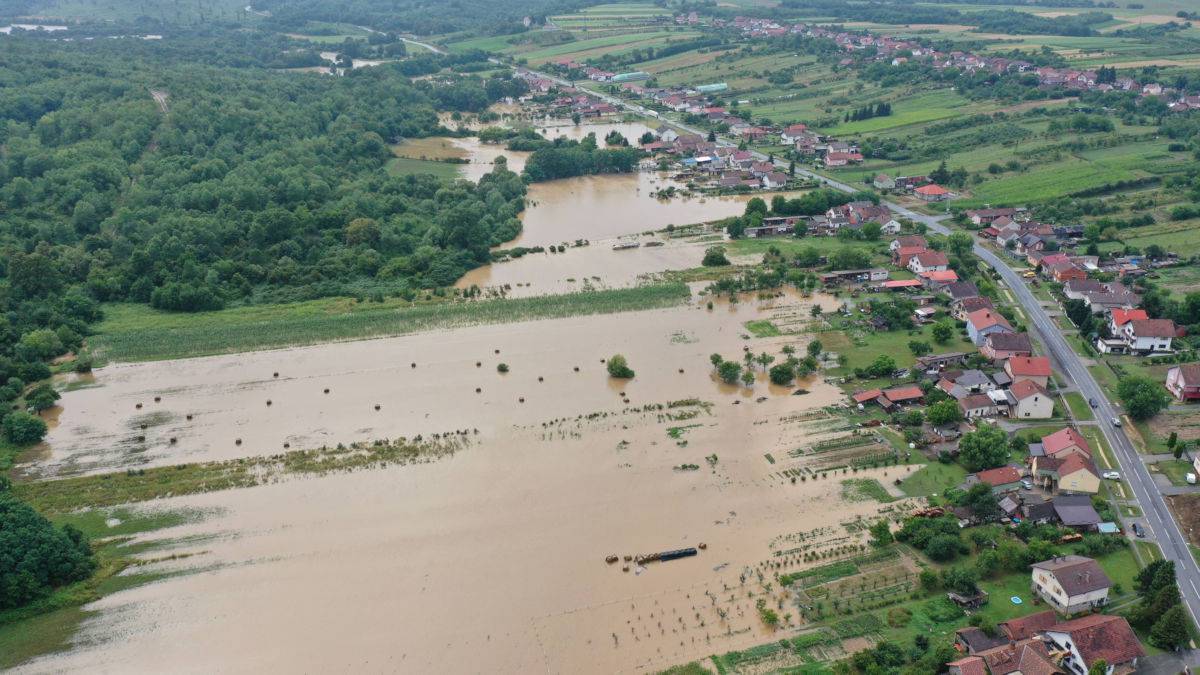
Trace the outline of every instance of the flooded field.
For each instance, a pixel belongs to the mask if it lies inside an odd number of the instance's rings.
[[[818,380],[802,383],[807,395],[760,381],[752,388],[721,384],[711,376],[710,352],[738,358],[744,347],[777,353],[785,343],[803,347],[804,336],[746,340],[743,322],[766,317],[785,327],[806,319],[809,301],[787,296],[770,300],[548,321],[228,357],[107,367],[97,371],[95,386],[64,393],[62,419],[37,470],[84,471],[278,452],[285,438],[295,447],[467,427],[480,429],[467,449],[433,463],[286,481],[267,486],[164,500],[146,508],[213,513],[204,520],[147,536],[180,541],[166,550],[177,558],[144,566],[141,571],[188,572],[94,602],[72,650],[25,665],[29,673],[77,669],[123,672],[160,672],[165,663],[189,672],[283,670],[397,672],[642,672],[772,639],[755,610],[756,596],[783,603],[772,575],[805,567],[799,555],[865,541],[860,521],[894,505],[846,498],[838,476],[818,473],[880,449],[873,436],[858,436],[823,408],[842,400],[837,389]],[[605,557],[662,551],[705,544],[697,557],[662,563],[605,563]],[[638,374],[631,382],[608,379],[600,360],[620,350]],[[888,484],[907,468],[858,469],[854,475]],[[781,605],[782,637],[801,627],[798,609]],[[126,441],[148,417],[157,420],[143,448]]]
[[[374,438],[390,438],[473,428],[487,437],[513,425],[690,397],[751,397],[751,390],[724,392],[712,379],[707,355],[719,351],[736,359],[745,344],[743,323],[767,312],[796,312],[794,299],[741,303],[710,310],[694,305],[650,313],[625,313],[466,328],[385,339],[175,361],[112,365],[96,371],[95,382],[63,392],[61,421],[47,434],[47,450],[22,471],[57,476],[277,453],[288,447],[301,448]],[[627,384],[608,379],[602,360],[618,352],[626,355],[639,376]],[[808,398],[831,400],[836,389],[819,383]],[[500,363],[508,365],[508,373],[497,372]]]
[[[555,256],[532,256],[471,271],[456,284],[459,288],[509,286],[511,295],[531,295],[582,289],[627,286],[643,275],[696,267],[703,256],[703,245],[671,245],[662,248],[612,252],[614,240],[659,230],[669,226],[712,221],[743,213],[747,201],[755,196],[770,200],[771,194],[711,197],[697,196],[660,199],[653,194],[669,186],[686,187],[655,171],[632,174],[588,176],[531,184],[520,236],[503,246],[543,247],[586,240],[594,245]],[[463,176],[473,181],[492,171],[497,158],[503,156],[510,170],[521,172],[529,153],[506,150],[502,145],[485,144],[474,138],[433,138],[409,140],[393,149],[398,156],[416,159],[466,159],[468,163],[455,165]],[[637,123],[544,126],[537,129],[548,137],[564,136],[577,140],[592,132],[600,139],[613,130],[634,141],[649,128]]]
[[[625,287],[633,285],[648,275],[658,272],[699,267],[707,244],[699,243],[669,242],[665,245],[615,251],[611,247],[618,240],[599,240],[587,247],[569,248],[563,253],[533,253],[502,263],[480,267],[469,272],[456,283],[457,288],[481,287],[506,287],[509,298],[551,294],[590,289]],[[662,241],[658,237],[643,237],[636,240],[643,242]]]

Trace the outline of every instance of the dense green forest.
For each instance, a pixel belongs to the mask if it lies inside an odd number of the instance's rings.
[[[499,97],[519,92],[508,78],[447,77],[412,84],[396,65],[357,70],[339,78],[276,71],[257,66],[291,47],[284,39],[263,34],[217,33],[161,41],[120,40],[68,43],[14,36],[0,42],[0,146],[0,305],[0,397],[14,401],[28,384],[49,376],[43,361],[77,348],[104,301],[131,301],[179,311],[214,309],[235,302],[299,299],[380,289],[410,295],[417,289],[451,284],[465,271],[489,260],[489,247],[517,235],[526,186],[517,175],[500,168],[476,184],[418,175],[390,176],[383,168],[391,156],[389,142],[440,132],[435,109],[476,110]],[[164,94],[165,113],[151,94]]]

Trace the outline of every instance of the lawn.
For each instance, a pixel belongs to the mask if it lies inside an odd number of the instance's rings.
[[[653,32],[640,32],[624,33],[580,40],[528,52],[522,55],[532,63],[541,63],[557,57],[566,56],[582,57],[588,54],[600,54],[615,47],[631,46],[636,43],[655,43],[665,41],[666,37],[685,38],[696,37],[696,33],[671,32],[666,31],[657,31]]]
[[[431,174],[439,178],[451,179],[460,176],[460,165],[453,163],[402,157],[394,157],[387,162],[386,169],[391,175]]]
[[[626,289],[592,291],[526,298],[447,302],[411,303],[395,298],[379,302],[361,302],[348,298],[334,298],[298,303],[247,306],[218,311],[186,314],[157,311],[144,305],[114,304],[105,306],[105,318],[97,327],[97,334],[87,341],[97,358],[118,361],[146,361],[268,349],[333,341],[373,338],[470,325],[517,322],[526,320],[654,309],[677,305],[686,301],[691,295],[685,283],[669,283]]]
[[[931,462],[904,479],[899,487],[906,495],[914,497],[941,494],[947,489],[961,484],[968,472],[959,464],[945,464],[938,462]]]
[[[1167,476],[1173,485],[1181,486],[1188,485],[1186,479],[1186,475],[1195,471],[1194,467],[1189,462],[1175,459],[1157,462],[1149,465],[1152,470]]]
[[[880,355],[892,356],[899,368],[911,367],[916,359],[908,345],[912,341],[926,342],[939,352],[973,351],[974,347],[970,341],[957,335],[947,344],[937,344],[932,335],[932,325],[926,325],[910,331],[876,331],[859,328],[841,329],[824,332],[819,336],[827,351],[835,352],[846,357],[846,366],[833,370],[830,374],[841,375],[853,374],[855,368],[863,368],[869,365]],[[839,319],[832,319],[837,326]]]
[[[1068,392],[1064,397],[1074,419],[1078,421],[1086,421],[1094,419],[1091,407],[1081,394],[1077,392]]]

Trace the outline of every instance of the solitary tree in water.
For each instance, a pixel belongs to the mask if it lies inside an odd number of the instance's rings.
[[[634,377],[635,373],[628,365],[626,358],[620,354],[614,354],[607,362],[607,370],[610,376],[616,378],[628,379]]]

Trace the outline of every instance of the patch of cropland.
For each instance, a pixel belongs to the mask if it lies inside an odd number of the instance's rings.
[[[250,351],[334,341],[402,335],[417,332],[482,324],[523,322],[538,319],[655,309],[683,304],[691,296],[686,284],[671,283],[625,288],[522,298],[402,305],[331,301],[246,307],[200,314],[170,314],[135,305],[113,306],[89,344],[99,357],[114,361],[145,361]]]

